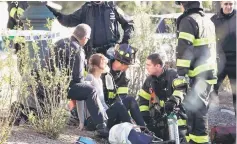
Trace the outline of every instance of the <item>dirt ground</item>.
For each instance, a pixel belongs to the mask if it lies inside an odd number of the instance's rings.
[[[11,135],[8,140],[7,144],[47,144],[45,143],[52,144],[70,144],[75,143],[79,136],[87,136],[97,140],[96,141],[100,144],[104,144],[105,142],[104,141],[97,138],[95,136],[93,132],[84,131],[80,131],[75,127],[67,127],[57,140],[52,140],[41,134],[39,134],[29,127],[25,126],[21,126],[19,127],[14,127]],[[209,109],[209,129],[213,127],[218,125],[225,126],[236,125],[236,120],[234,115],[230,114],[232,112],[233,114],[233,110],[232,97],[230,93],[231,92],[224,91],[219,94],[219,97],[215,96],[212,96],[212,102]],[[224,109],[230,110],[230,113],[226,112],[220,112]]]

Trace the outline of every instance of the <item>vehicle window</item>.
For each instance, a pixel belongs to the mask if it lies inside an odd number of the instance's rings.
[[[158,26],[156,32],[157,33],[175,33],[176,29],[176,19],[172,18],[164,18],[160,20],[158,24]]]

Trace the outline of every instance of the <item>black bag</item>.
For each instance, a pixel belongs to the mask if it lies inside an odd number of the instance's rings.
[[[236,126],[216,126],[211,129],[211,133],[210,135],[212,144],[235,144],[236,138]]]

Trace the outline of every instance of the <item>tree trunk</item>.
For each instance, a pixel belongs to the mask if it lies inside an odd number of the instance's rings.
[[[220,11],[221,7],[220,1],[213,1],[212,4],[212,9],[213,7],[212,12],[216,13]]]

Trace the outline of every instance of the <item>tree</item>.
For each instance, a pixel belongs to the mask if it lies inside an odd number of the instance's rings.
[[[212,4],[212,8],[213,6],[212,12],[215,12],[216,13],[220,11],[221,7],[220,1],[213,1]]]

